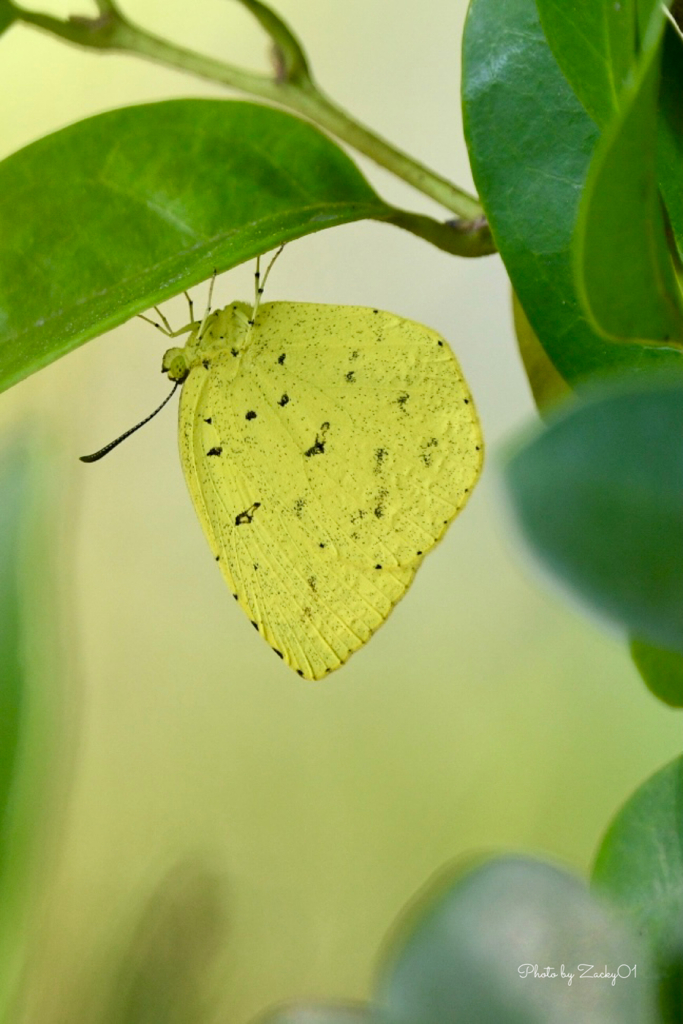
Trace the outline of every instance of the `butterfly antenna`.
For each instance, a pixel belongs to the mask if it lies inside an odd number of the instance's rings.
[[[128,430],[119,437],[105,446],[101,449],[93,454],[80,457],[80,461],[87,463],[91,463],[101,459],[131,435],[146,424],[163,409],[173,396],[180,382],[177,380],[171,392],[164,400],[157,409],[137,424]]]
[[[269,274],[276,260],[283,250],[286,243],[283,243],[276,252],[269,263],[261,281],[260,276],[260,257],[257,257],[257,268],[255,276],[256,284],[256,291],[254,307],[252,317],[255,321],[256,316]]]

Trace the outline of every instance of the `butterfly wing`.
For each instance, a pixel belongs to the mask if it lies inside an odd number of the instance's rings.
[[[184,386],[181,407],[180,449],[184,470],[198,515],[228,583],[257,629],[288,664],[306,678],[317,679],[343,664],[378,628],[407,589],[421,561],[465,503],[480,470],[482,451],[481,433],[467,385],[448,345],[431,329],[388,313],[364,308],[269,302],[260,308],[250,345],[236,357],[226,350],[213,355],[208,366],[195,366]]]

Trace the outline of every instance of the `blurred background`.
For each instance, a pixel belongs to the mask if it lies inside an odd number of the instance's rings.
[[[361,222],[289,244],[268,283],[268,299],[371,305],[423,322],[449,338],[474,393],[488,443],[485,473],[467,509],[420,571],[410,593],[367,647],[324,683],[303,682],[272,656],[225,589],[195,517],[178,462],[175,413],[168,410],[100,464],[83,466],[77,457],[98,448],[150,412],[168,391],[159,371],[165,339],[138,319],[89,344],[0,397],[0,427],[26,423],[51,436],[44,466],[54,483],[54,550],[67,670],[44,673],[44,686],[59,686],[59,737],[48,751],[57,811],[42,844],[47,870],[34,894],[37,912],[25,1015],[45,1022],[103,1015],[121,963],[137,948],[159,950],[154,925],[169,919],[190,950],[215,953],[204,987],[210,1014],[239,1024],[275,1002],[296,997],[362,997],[367,994],[383,938],[405,903],[444,862],[477,852],[532,851],[585,872],[608,818],[644,777],[680,751],[680,720],[645,691],[619,637],[590,622],[528,564],[506,514],[497,473],[510,437],[534,421],[534,409],[513,336],[507,280],[498,258],[459,261],[392,227]],[[272,0],[304,42],[321,87],[362,121],[455,182],[471,187],[459,105],[459,55],[466,0],[394,1],[389,18],[385,0]],[[132,58],[85,53],[28,28],[16,27],[0,39],[0,157],[77,119],[121,105],[175,97],[228,95],[215,87]],[[126,13],[152,31],[244,66],[267,67],[267,41],[238,3],[227,0],[120,0]],[[355,158],[382,195],[413,210],[445,216],[436,206],[362,158]],[[242,266],[218,279],[218,303],[251,296],[253,266]],[[93,13],[84,0],[29,5],[59,15]],[[185,316],[184,299],[164,309],[174,325]]]

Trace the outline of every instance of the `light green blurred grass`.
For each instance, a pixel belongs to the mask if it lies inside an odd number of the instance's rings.
[[[54,876],[41,894],[44,917],[33,967],[29,1020],[72,1020],[74,1007],[162,876],[176,860],[197,854],[224,879],[228,935],[216,965],[217,1004],[224,1017],[238,1023],[277,999],[365,995],[380,942],[401,907],[444,861],[475,850],[540,850],[585,869],[609,815],[646,774],[680,751],[680,722],[644,691],[619,638],[607,636],[533,581],[508,534],[493,482],[495,444],[534,413],[515,350],[505,277],[496,258],[464,264],[386,226],[360,223],[291,244],[269,283],[269,298],[374,305],[428,323],[450,339],[474,392],[489,443],[487,472],[469,507],[419,573],[414,587],[370,645],[325,684],[305,684],[275,660],[228,595],[195,520],[178,463],[174,413],[166,413],[98,466],[82,467],[76,460],[141,418],[164,396],[159,367],[164,340],[139,321],[97,340],[2,397],[0,425],[22,415],[52,414],[62,433],[50,462],[72,504],[73,547],[62,571],[65,603],[72,600],[82,692],[74,701],[80,730],[63,837],[54,839]],[[321,6],[314,0],[279,0],[278,8],[302,34],[323,87],[389,138],[462,183],[469,181],[458,103],[458,56],[465,1],[434,0],[426,16],[411,3],[369,0]],[[171,96],[219,94],[199,82],[121,57],[96,58],[21,29],[1,40],[0,82],[16,99],[0,109],[0,148],[4,152],[77,118],[115,105]],[[152,29],[169,19],[176,37],[219,54],[226,39],[231,57],[264,53],[237,4],[206,0],[193,6],[140,0],[123,6]],[[362,163],[389,199],[432,213],[435,207]],[[252,268],[244,266],[217,283],[219,302],[250,294]],[[43,9],[66,12],[70,6],[46,1]]]

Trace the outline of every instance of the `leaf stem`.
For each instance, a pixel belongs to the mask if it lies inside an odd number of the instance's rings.
[[[121,13],[114,0],[96,0],[100,17],[92,19],[73,16],[66,21],[22,8],[11,0],[5,0],[18,19],[78,45],[116,52],[134,53],[160,64],[186,71],[202,78],[277,104],[305,117],[395,174],[457,216],[458,220],[442,224],[429,218],[398,211],[393,221],[425,237],[440,236],[442,244],[450,238],[449,252],[457,232],[469,255],[482,255],[495,251],[482,206],[476,198],[395,147],[356,121],[326,96],[313,81],[304,51],[294,35],[277,14],[259,0],[241,0],[271,37],[276,51],[276,70],[273,76],[253,73],[174,44],[136,26]]]

